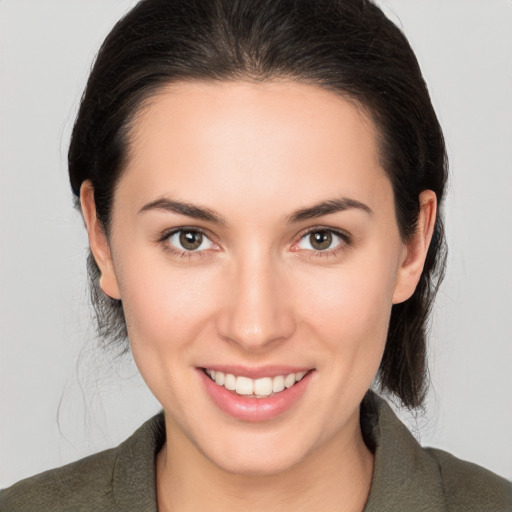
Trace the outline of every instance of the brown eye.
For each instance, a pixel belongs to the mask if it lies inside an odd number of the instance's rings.
[[[321,251],[328,249],[331,245],[333,241],[333,234],[328,231],[323,230],[321,231],[316,231],[309,234],[309,241],[313,249]]]
[[[350,245],[350,240],[349,235],[332,229],[320,229],[322,228],[312,230],[304,234],[297,245],[298,248],[306,250],[312,253],[318,253],[319,256],[321,253],[330,254],[342,249],[346,246]]]
[[[187,250],[194,250],[198,249],[201,245],[203,240],[203,235],[201,232],[193,231],[181,231],[179,237],[179,241],[182,247]]]
[[[163,241],[177,251],[184,252],[200,252],[204,250],[212,249],[215,246],[209,238],[201,230],[183,228],[173,231],[170,235],[166,235],[162,240]]]

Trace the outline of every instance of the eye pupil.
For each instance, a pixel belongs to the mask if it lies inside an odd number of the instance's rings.
[[[182,247],[188,250],[193,250],[197,249],[201,245],[203,238],[202,233],[194,231],[182,231],[180,234],[179,240]]]
[[[310,241],[312,247],[318,250],[325,250],[331,245],[332,241],[332,234],[328,231],[316,231],[310,235]]]

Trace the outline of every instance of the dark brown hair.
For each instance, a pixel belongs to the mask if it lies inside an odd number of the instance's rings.
[[[113,196],[126,160],[130,125],[142,102],[169,83],[186,80],[219,81],[249,80],[257,82],[283,78],[320,86],[355,102],[369,112],[378,130],[381,162],[393,186],[397,222],[403,239],[407,240],[416,229],[419,210],[419,194],[426,189],[433,190],[441,204],[446,180],[447,162],[443,136],[416,58],[404,34],[370,0],[142,0],[113,28],[101,47],[89,78],[73,131],[69,152],[69,173],[73,192],[78,197],[82,182],[90,179],[93,185],[99,220],[108,236]],[[426,325],[433,298],[444,269],[444,238],[442,222],[438,215],[434,235],[419,284],[410,300],[393,306],[387,342],[378,377],[381,387],[397,395],[407,407],[421,406],[426,386]],[[99,334],[107,343],[121,342],[126,351],[126,326],[121,302],[105,296],[98,286],[98,268],[90,255],[89,269]]]

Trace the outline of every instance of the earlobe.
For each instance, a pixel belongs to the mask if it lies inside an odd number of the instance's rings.
[[[102,290],[105,294],[115,299],[120,299],[121,297],[116,275],[114,269],[111,252],[106,233],[100,224],[97,217],[93,186],[90,181],[84,181],[80,189],[80,201],[82,212],[88,235],[90,247],[101,274],[99,283]]]
[[[411,297],[415,290],[421,276],[434,229],[437,213],[437,200],[435,192],[431,190],[425,190],[419,195],[420,209],[416,232],[411,236],[409,241],[405,244],[403,261],[398,269],[396,281],[393,296],[393,304],[397,304],[403,302]]]

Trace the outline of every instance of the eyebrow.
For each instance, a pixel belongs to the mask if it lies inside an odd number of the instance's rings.
[[[166,198],[160,198],[145,205],[139,210],[139,214],[145,212],[152,210],[157,210],[166,211],[179,214],[193,218],[202,220],[221,225],[225,225],[226,223],[225,219],[215,211],[205,207],[201,207],[187,202],[179,201]]]
[[[218,213],[211,209],[186,202],[168,199],[164,197],[151,202],[143,206],[138,212],[141,213],[153,210],[157,210],[166,211],[206,221],[220,225],[227,225],[226,220]],[[297,210],[290,215],[286,217],[287,223],[291,224],[351,209],[359,209],[371,215],[373,214],[372,209],[362,202],[348,198],[341,198],[323,201],[309,207]]]
[[[353,209],[358,209],[363,211],[370,215],[374,215],[371,208],[362,202],[348,198],[340,198],[323,201],[310,207],[300,209],[291,214],[287,219],[289,223],[294,223],[348,210]]]

